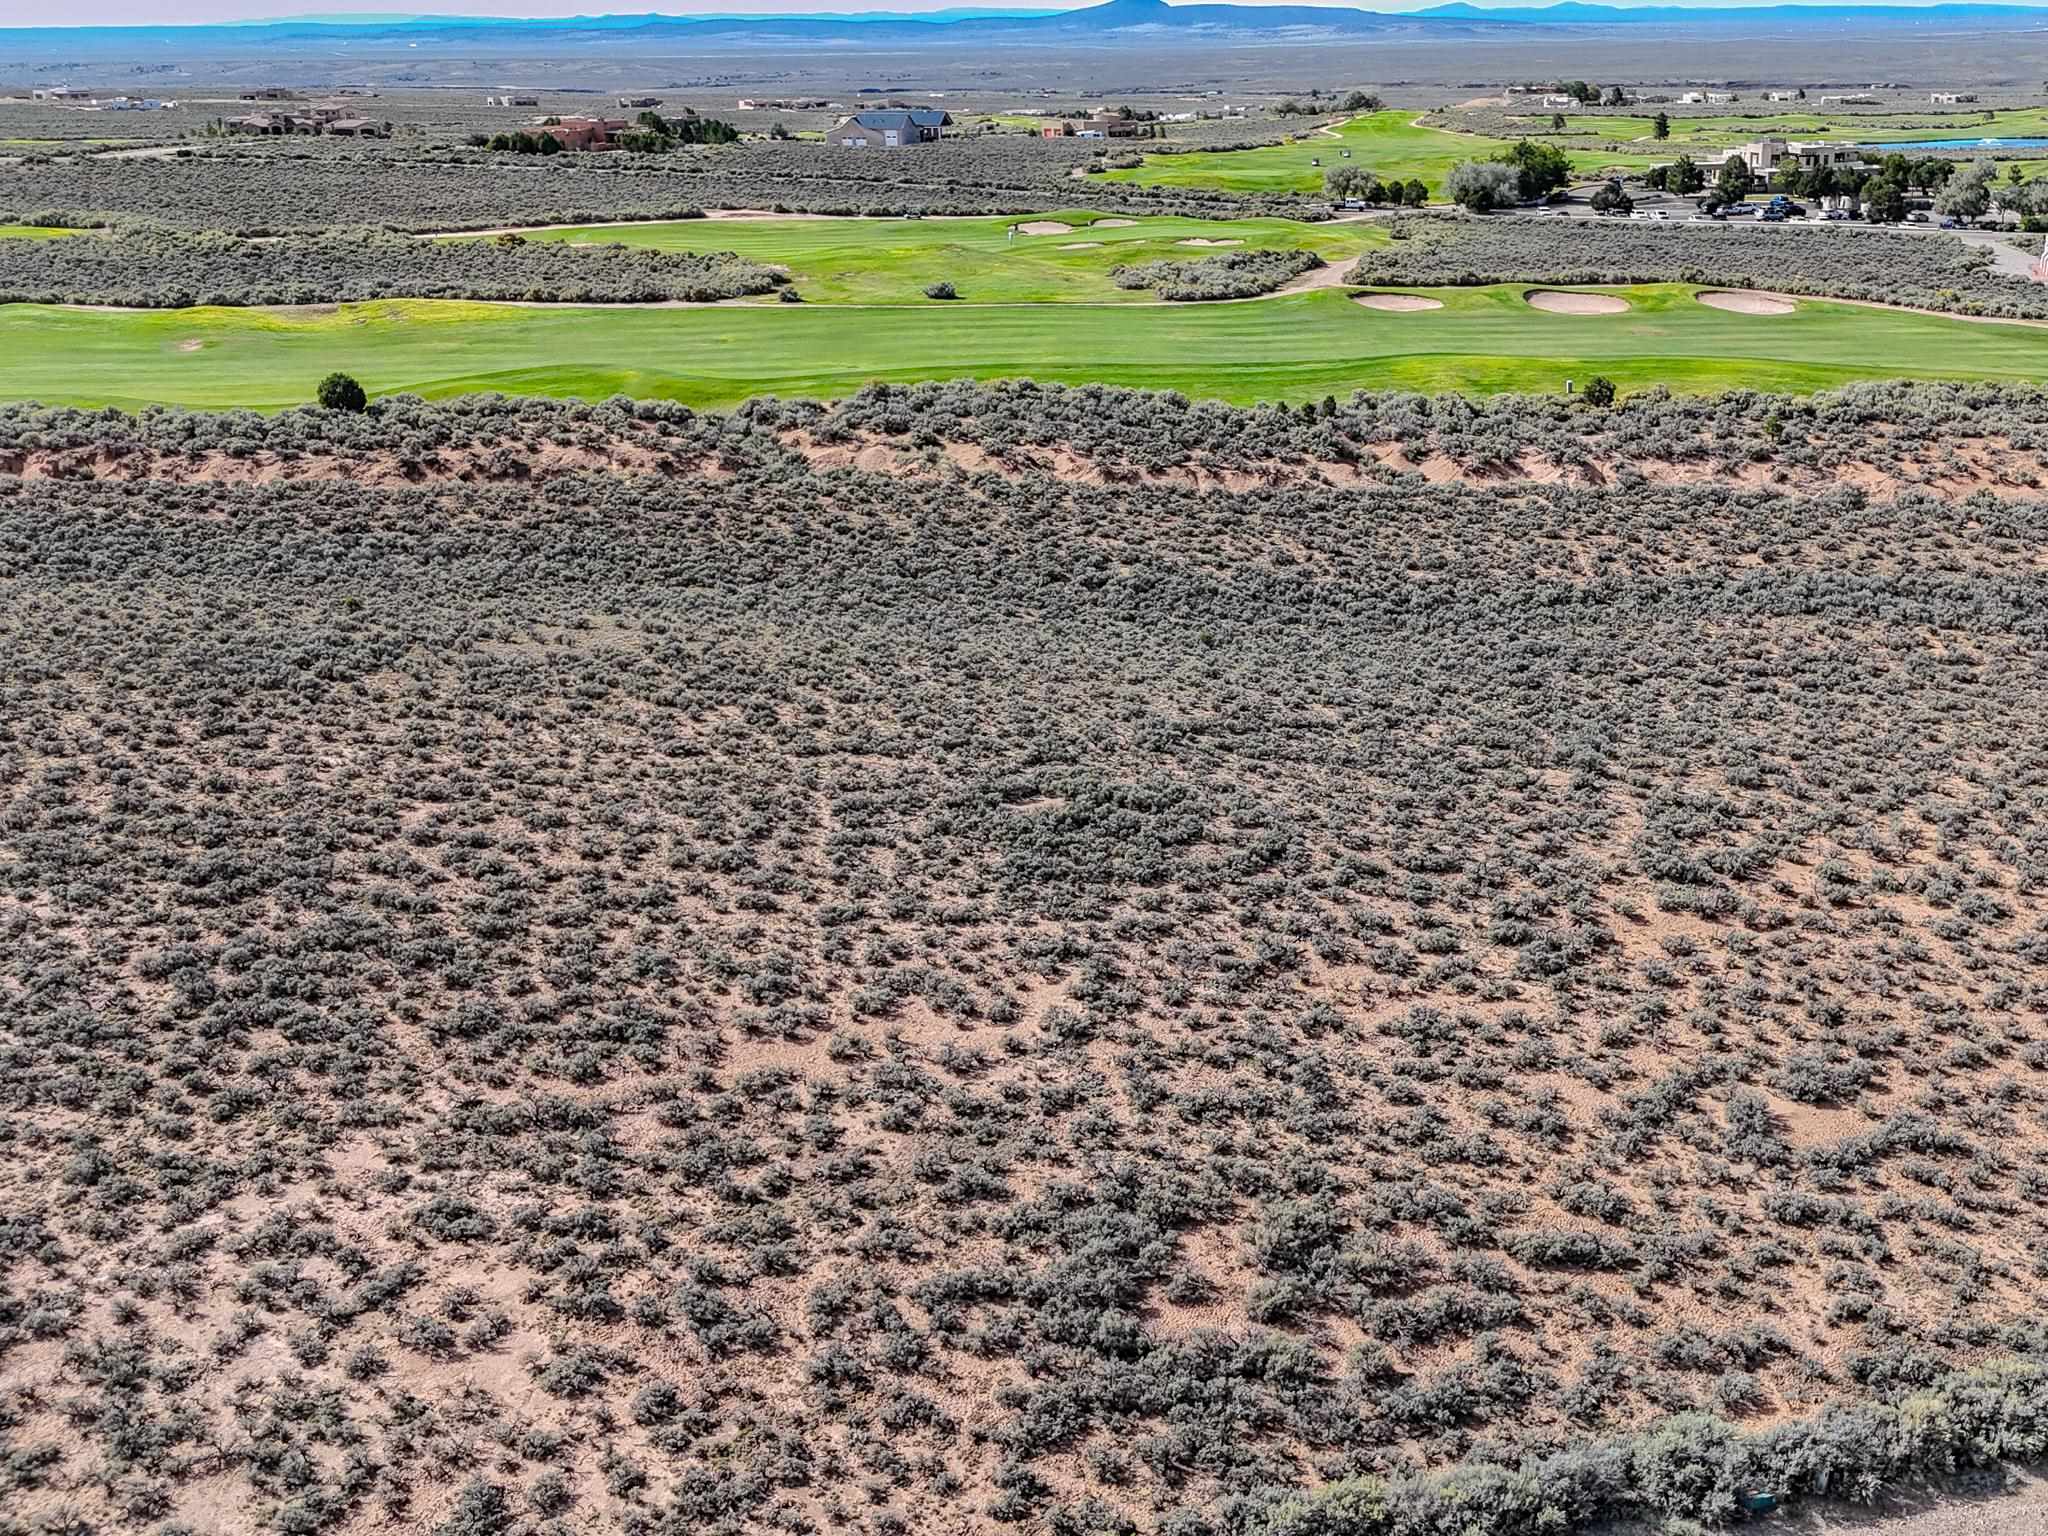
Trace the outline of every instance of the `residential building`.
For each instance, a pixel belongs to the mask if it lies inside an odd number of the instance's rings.
[[[242,133],[263,136],[280,136],[302,131],[311,132],[316,130],[310,120],[301,120],[288,113],[273,111],[264,111],[226,119],[223,126],[231,133]]]
[[[1043,138],[1076,137],[1096,139],[1142,136],[1146,131],[1146,123],[1111,112],[1097,112],[1084,119],[1060,121],[1043,127],[1040,132]]]
[[[55,102],[87,102],[93,99],[92,93],[87,90],[62,86],[34,88],[32,94],[33,100]]]
[[[1795,90],[1774,90],[1767,93],[1767,100],[1773,103],[1790,102],[1799,99],[1799,93]]]
[[[954,124],[949,114],[942,109],[873,109],[845,117],[827,133],[827,142],[836,146],[895,148],[935,141],[943,137],[943,129]]]
[[[298,93],[289,88],[281,86],[266,86],[240,93],[240,99],[246,101],[284,101],[298,99]]]
[[[1542,105],[1547,108],[1557,109],[1574,107],[1579,104],[1576,98],[1570,95],[1553,93],[1544,95]]]
[[[552,137],[567,151],[596,151],[616,148],[616,137],[633,126],[628,120],[599,118],[578,115],[562,117],[556,122],[536,126],[534,132]]]
[[[540,104],[538,96],[505,94],[507,95],[486,96],[485,105],[493,107],[513,108],[536,107]]]
[[[1738,159],[1758,176],[1767,176],[1789,161],[1802,170],[1858,165],[1864,162],[1863,151],[1856,145],[1821,141],[1789,141],[1777,138],[1765,138],[1729,149],[1717,160],[1706,163],[1722,164]]]
[[[1930,94],[1930,103],[1937,105],[1953,105],[1975,103],[1980,99],[1977,92],[1936,92]]]
[[[640,96],[622,96],[617,99],[617,107],[627,110],[644,110],[657,108],[663,104],[663,98],[649,95]]]
[[[295,112],[272,109],[226,119],[222,125],[228,132],[261,136],[282,136],[298,134],[362,137],[383,137],[387,133],[384,125],[361,115],[356,108],[326,105]]]

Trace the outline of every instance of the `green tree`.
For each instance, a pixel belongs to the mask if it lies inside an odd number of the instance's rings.
[[[1426,185],[1419,179],[1410,179],[1402,189],[1402,200],[1405,206],[1418,209],[1426,206],[1428,199],[1428,191]]]
[[[1446,177],[1445,190],[1450,200],[1474,212],[1486,212],[1513,200],[1517,194],[1518,180],[1514,167],[1501,161],[1466,161],[1454,165]]]
[[[1568,153],[1556,146],[1523,139],[1498,156],[1500,162],[1513,168],[1517,178],[1519,196],[1524,200],[1539,198],[1566,185],[1572,176]]]
[[[1668,113],[1659,111],[1653,121],[1653,137],[1660,141],[1670,138],[1670,119]]]
[[[1667,168],[1666,189],[1677,195],[1693,195],[1705,187],[1705,174],[1689,155],[1682,154]]]
[[[1746,163],[1739,158],[1732,156],[1723,162],[1716,179],[1716,186],[1724,202],[1734,203],[1739,202],[1747,196],[1754,186],[1754,175]]]
[[[1552,131],[1563,132],[1567,126],[1567,120],[1563,113],[1553,113],[1551,120]]]
[[[1989,160],[1978,160],[1968,165],[1959,173],[1950,176],[1935,198],[1936,209],[1941,213],[1967,224],[1981,217],[1990,209],[1991,187],[1995,174],[1995,167]]]
[[[1865,219],[1874,223],[1897,223],[1903,220],[1907,213],[1904,187],[1886,176],[1873,179],[1865,189],[1864,204]]]
[[[1603,376],[1596,376],[1588,381],[1583,392],[1583,397],[1588,405],[1603,409],[1612,406],[1616,397],[1616,387],[1611,380]]]
[[[325,377],[318,386],[316,396],[318,404],[325,409],[360,413],[367,408],[367,395],[362,385],[351,375],[337,371]]]
[[[1601,214],[1626,214],[1633,211],[1633,201],[1623,188],[1619,180],[1610,179],[1592,194],[1590,204],[1594,211]]]

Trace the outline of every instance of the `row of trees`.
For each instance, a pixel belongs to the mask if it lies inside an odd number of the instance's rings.
[[[1768,188],[1794,198],[1846,197],[1860,204],[1865,218],[1872,223],[1896,223],[1906,219],[1908,192],[1933,193],[1938,213],[1968,221],[1984,216],[1994,201],[2030,214],[2048,208],[2048,199],[2033,190],[2017,164],[2009,166],[2006,190],[1996,191],[1996,169],[1988,160],[1967,164],[1936,158],[1916,159],[1892,153],[1874,170],[1841,166],[1802,167],[1787,162],[1768,177]],[[1688,155],[1680,155],[1671,163],[1646,170],[1641,179],[1649,188],[1685,197],[1707,191],[1704,207],[1738,204],[1765,182],[1739,158],[1724,161],[1709,192],[1705,171]],[[1600,194],[1595,195],[1594,206],[1601,207]]]
[[[1325,192],[1333,200],[1359,200],[1371,205],[1389,204],[1417,208],[1425,206],[1428,200],[1427,188],[1420,179],[1382,181],[1379,177],[1361,167],[1345,165],[1326,170],[1324,181]]]
[[[1613,85],[1603,88],[1583,80],[1566,81],[1553,81],[1529,86],[1530,89],[1541,89],[1548,93],[1566,95],[1582,106],[1609,105],[1623,105],[1627,97],[1620,86]]]

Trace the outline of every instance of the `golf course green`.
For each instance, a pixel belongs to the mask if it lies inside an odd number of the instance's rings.
[[[1967,321],[1817,301],[1773,317],[1731,313],[1698,303],[1693,286],[1672,284],[1603,290],[1628,302],[1620,314],[1543,313],[1526,301],[1526,285],[1430,291],[1441,307],[1406,314],[1367,309],[1338,288],[1242,303],[1174,305],[713,306],[689,308],[601,308],[403,300],[285,310],[222,309],[110,312],[27,305],[0,307],[0,398],[84,405],[286,408],[309,400],[320,377],[337,368],[356,375],[374,395],[408,391],[436,398],[483,390],[592,398],[619,393],[724,407],[756,394],[840,397],[869,382],[1008,377],[1166,389],[1235,402],[1313,399],[1362,387],[1465,392],[1548,391],[1599,372],[1626,389],[1660,385],[1691,393],[1742,387],[1803,391],[1874,377],[2037,379],[2048,373],[2048,328]]]
[[[1312,250],[1333,264],[1348,264],[1368,247],[1386,242],[1385,230],[1367,223],[1311,223],[1275,218],[1220,220],[1168,217],[1122,218],[1083,211],[1022,216],[904,219],[849,218],[695,219],[620,226],[573,226],[523,232],[526,239],[581,245],[616,243],[667,251],[726,252],[782,268],[807,302],[928,304],[927,285],[950,282],[962,301],[994,303],[1071,301],[1157,303],[1150,290],[1118,289],[1109,276],[1115,266],[1164,260],[1187,261],[1232,250]]]
[[[1375,112],[1350,119],[1325,132],[1311,132],[1294,142],[1257,148],[1148,155],[1140,167],[1104,172],[1103,180],[1153,186],[1218,189],[1238,193],[1320,193],[1326,171],[1350,163],[1382,179],[1421,179],[1436,198],[1451,167],[1462,161],[1494,158],[1514,141],[1417,125],[1414,111]],[[1614,168],[1639,169],[1671,157],[1646,150],[1641,153],[1576,148],[1568,152],[1575,170],[1588,175]]]

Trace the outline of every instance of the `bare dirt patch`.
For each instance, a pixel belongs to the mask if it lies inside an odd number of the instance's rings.
[[[1754,316],[1784,316],[1796,312],[1797,304],[1791,299],[1772,294],[1734,290],[1705,290],[1696,295],[1698,302],[1709,307],[1733,313]]]
[[[1378,311],[1394,313],[1409,313],[1442,309],[1443,301],[1421,295],[1386,293],[1368,293],[1354,296],[1354,301],[1364,307]]]
[[[1524,300],[1532,308],[1548,313],[1575,316],[1594,316],[1624,313],[1631,307],[1628,301],[1614,295],[1561,290],[1533,289],[1524,293]]]

